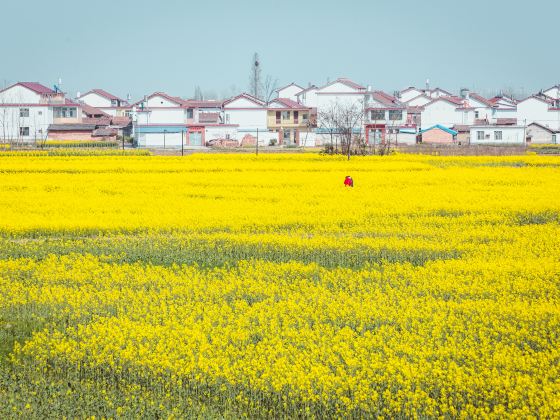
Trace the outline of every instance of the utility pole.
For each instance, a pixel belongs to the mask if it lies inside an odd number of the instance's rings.
[[[166,134],[167,130],[164,129],[164,139],[163,137],[164,143],[164,150],[166,147]]]
[[[256,140],[256,154],[258,157],[259,147],[259,130],[257,127],[257,130],[256,135],[257,133]]]
[[[184,136],[185,130],[182,130],[181,133],[181,155],[184,156]]]

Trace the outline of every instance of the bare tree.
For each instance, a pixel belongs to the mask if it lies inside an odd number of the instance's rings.
[[[364,143],[362,134],[362,130],[364,119],[364,106],[362,100],[347,104],[341,104],[336,102],[319,113],[319,117],[322,127],[326,128],[330,134],[331,138],[331,148],[332,144],[333,135],[337,136],[341,141],[341,152],[347,155],[349,161],[351,153],[363,149]]]
[[[202,90],[198,84],[196,87],[195,85],[194,98],[194,99],[200,101],[204,100],[204,96],[202,92]]]
[[[261,92],[262,90],[263,95],[262,99],[268,104],[272,99],[276,90],[278,87],[278,79],[273,79],[272,75],[267,75],[263,82]]]

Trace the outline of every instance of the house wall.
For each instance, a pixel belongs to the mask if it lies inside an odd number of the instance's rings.
[[[182,132],[172,133],[155,133],[139,133],[137,136],[138,147],[146,147],[163,148],[164,146],[167,148],[174,148],[181,147],[181,143],[183,136]]]
[[[555,86],[555,87],[549,89],[543,92],[546,95],[554,99],[560,99],[560,88]]]
[[[0,93],[0,104],[15,104],[19,103],[26,104],[39,104],[41,101],[41,95],[31,90],[20,85],[16,85]]]
[[[48,126],[53,123],[53,112],[51,107],[45,106],[31,106],[27,107],[23,106],[6,106],[0,105],[0,137],[3,141],[10,140],[21,139],[25,141],[33,141],[37,138],[46,138]],[[20,127],[29,127],[29,136],[19,136]],[[29,117],[20,117],[20,108],[29,108]]]
[[[433,129],[422,133],[422,143],[431,144],[450,144],[454,143],[454,139],[452,134],[438,128]]]
[[[525,131],[525,127],[513,126],[472,126],[470,132],[470,144],[489,144],[496,145],[521,144],[525,143],[524,137]],[[495,131],[502,131],[502,140],[495,140]],[[484,133],[484,139],[478,139],[478,133],[479,131]]]
[[[158,107],[179,107],[181,106],[177,103],[173,101],[168,100],[168,99],[158,95],[154,95],[154,96],[148,98],[146,102],[145,106],[149,108]]]
[[[307,107],[316,108],[317,106],[317,89],[312,89],[310,90],[305,92],[297,96],[297,101]]]
[[[51,140],[99,140],[99,138],[92,137],[92,131],[49,131],[48,135],[48,139]]]
[[[297,101],[297,96],[295,95],[303,90],[303,89],[297,86],[291,85],[285,88],[278,91],[278,97],[281,98],[288,98],[294,101]]]
[[[267,128],[267,108],[247,109],[231,109],[225,108],[224,111],[225,124],[236,124],[242,129],[254,129],[258,128],[264,132]]]
[[[531,137],[531,144],[549,144],[553,143],[553,133],[538,126],[531,125],[527,127],[527,138]],[[557,135],[559,139],[560,135]]]
[[[84,95],[79,98],[79,100],[90,106],[99,108],[104,107],[111,107],[111,100],[92,92]]]
[[[544,126],[547,126],[554,130],[560,129],[560,111],[553,111],[549,110],[549,104],[541,101],[535,98],[530,98],[517,104],[517,113],[518,123],[526,125],[536,122]]]
[[[154,108],[147,111],[137,113],[137,122],[142,125],[149,124],[186,124],[186,116],[184,108],[180,108],[160,109]]]
[[[391,135],[391,139],[395,139],[397,143],[397,145],[401,145],[403,144],[408,145],[412,145],[416,144],[416,133],[411,133],[399,132],[396,136],[396,138],[394,134]]]
[[[401,92],[401,95],[400,100],[403,102],[407,102],[414,98],[424,93],[417,89],[412,89],[412,90],[404,92]]]
[[[427,104],[421,114],[422,128],[428,128],[438,124],[450,128],[457,124],[466,125],[474,123],[474,110],[463,110],[461,109],[457,110],[457,106],[451,103],[441,100],[428,105]]]
[[[221,126],[209,126],[205,128],[205,141],[208,142],[211,140],[220,139],[228,139],[235,140],[237,137],[237,127],[233,126]]]
[[[423,106],[432,101],[431,100],[431,99],[425,96],[421,95],[421,96],[416,97],[408,101],[407,101],[406,105],[409,106]]]

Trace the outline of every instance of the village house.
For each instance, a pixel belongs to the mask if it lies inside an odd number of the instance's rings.
[[[235,135],[235,139],[239,141],[241,145],[254,145],[258,139],[259,145],[263,146],[267,146],[271,144],[278,144],[279,141],[278,132],[268,130],[268,108],[265,102],[246,93],[244,93],[225,101],[223,105],[224,118],[225,124],[234,124],[237,128]]]
[[[218,101],[203,101],[187,100],[161,92],[155,92],[133,105],[134,135],[136,144],[140,147],[204,147],[210,140],[233,139],[236,135],[236,125],[223,123],[222,110],[222,103]]]
[[[417,137],[408,135],[412,130],[416,135],[416,126],[408,116],[406,107],[397,98],[382,91],[368,91],[365,96],[365,136],[366,144],[380,144],[389,141],[393,144],[406,143],[415,143]]]
[[[472,108],[464,99],[450,96],[435,99],[422,107],[421,118],[422,127],[430,128],[437,125],[444,126],[450,128],[457,124],[464,125],[470,125],[474,123],[475,117],[475,108]]]
[[[317,94],[316,94],[319,89],[316,85],[311,85],[296,94],[296,101],[301,104],[307,107],[313,108],[317,108]]]
[[[315,137],[316,113],[312,108],[306,107],[291,99],[287,98],[277,98],[269,103],[268,114],[268,129],[272,131],[278,132],[279,144],[287,146],[315,146]]]
[[[527,125],[526,138],[527,143],[536,144],[556,144],[560,143],[560,130],[552,129],[535,122]]]
[[[504,119],[502,118],[517,119],[517,101],[514,99],[505,95],[499,95],[489,99],[489,102],[494,105],[496,119]]]
[[[66,98],[63,92],[53,90],[37,82],[19,82],[0,91],[0,138],[4,141],[18,141],[30,143],[38,140],[47,138],[49,127],[53,124],[61,125],[81,123],[82,115],[80,105]]]
[[[470,145],[521,145],[525,144],[525,126],[508,125],[474,125],[470,127]]]
[[[291,84],[275,90],[276,94],[277,94],[277,98],[286,98],[291,100],[297,102],[297,95],[305,89],[294,83],[291,83]]]
[[[517,107],[517,118],[519,123],[526,126],[532,123],[537,123],[545,127],[548,127],[554,130],[560,129],[560,100],[554,100],[544,95],[534,95],[518,102]]]
[[[357,110],[365,111],[365,96],[367,92],[366,88],[346,78],[340,78],[320,88],[315,92],[317,101],[318,119],[317,137],[316,142],[319,145],[330,143],[333,132],[336,137],[336,127],[331,127],[329,121],[325,119],[323,113],[332,112],[336,107],[340,107],[348,109],[353,108]],[[362,134],[363,126],[355,129],[357,135]]]
[[[556,85],[542,91],[542,93],[551,99],[555,100],[559,100],[560,98],[560,85]]]
[[[401,91],[396,95],[401,102],[408,104],[411,100],[420,98],[421,97],[429,98],[431,100],[436,99],[440,97],[447,96],[453,96],[453,94],[445,90],[438,87],[439,88],[430,89],[428,85],[425,89],[421,89],[414,87],[409,87]],[[420,106],[423,104],[418,103],[414,104],[409,105],[416,106]]]
[[[442,125],[435,125],[420,131],[421,137],[421,142],[424,144],[456,144],[458,132],[447,127]]]
[[[77,100],[81,103],[97,108],[112,116],[125,116],[130,109],[130,106],[128,102],[102,89],[93,89],[82,95],[77,94]]]

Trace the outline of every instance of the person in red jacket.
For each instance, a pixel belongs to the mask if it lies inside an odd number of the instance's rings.
[[[344,185],[347,187],[353,187],[354,185],[354,184],[353,180],[351,176],[346,176],[344,181]]]

